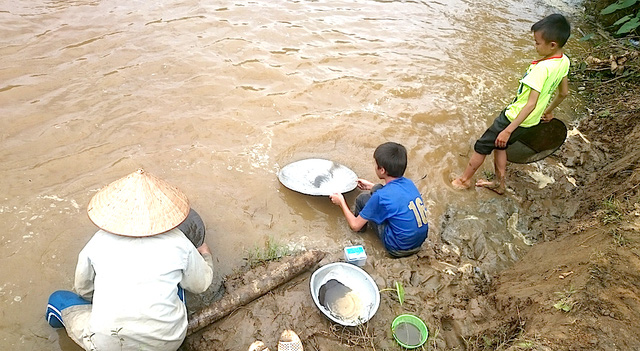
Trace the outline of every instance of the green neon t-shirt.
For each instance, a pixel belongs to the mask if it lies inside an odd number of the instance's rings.
[[[511,121],[515,119],[526,104],[532,89],[540,93],[535,108],[529,115],[520,125],[522,127],[529,127],[537,125],[540,121],[542,115],[556,89],[557,89],[563,78],[567,76],[570,64],[570,61],[567,56],[563,54],[562,56],[555,56],[550,58],[532,62],[521,80],[517,95],[513,102],[507,106],[505,113],[506,117]]]

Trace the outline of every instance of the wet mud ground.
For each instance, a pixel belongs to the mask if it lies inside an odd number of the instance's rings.
[[[390,325],[395,316],[404,313],[413,313],[426,321],[430,334],[423,350],[634,350],[640,349],[640,217],[638,192],[640,155],[637,144],[640,133],[638,109],[631,104],[624,114],[605,120],[589,114],[571,126],[567,141],[555,155],[537,163],[526,165],[508,165],[508,190],[505,196],[497,196],[484,189],[468,190],[488,192],[476,205],[468,208],[449,208],[439,219],[438,232],[430,235],[419,254],[407,258],[395,259],[382,255],[369,256],[364,268],[374,279],[380,289],[393,288],[397,280],[405,287],[405,302],[401,305],[393,291],[382,291],[379,310],[370,321],[361,327],[342,327],[328,320],[315,306],[309,292],[310,270],[236,311],[191,337],[216,350],[244,350],[255,340],[261,340],[272,350],[277,349],[278,335],[287,328],[297,332],[307,350],[400,350],[391,333]],[[223,293],[248,282],[277,261],[249,271],[241,270],[234,276],[220,277],[221,281],[208,295],[190,298],[190,310],[194,311]],[[507,230],[513,237],[512,243],[493,242],[492,228],[478,222],[475,211],[493,213],[499,220],[497,230]],[[335,247],[318,265],[344,260],[341,247]],[[631,89],[628,93],[630,101],[640,94]]]

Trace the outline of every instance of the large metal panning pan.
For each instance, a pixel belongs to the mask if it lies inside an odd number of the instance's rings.
[[[286,187],[294,191],[309,195],[318,195],[327,196],[336,193],[345,193],[354,189],[357,185],[357,176],[352,170],[347,167],[332,161],[324,159],[314,159],[305,159],[291,163],[282,168],[278,174],[279,181]]]

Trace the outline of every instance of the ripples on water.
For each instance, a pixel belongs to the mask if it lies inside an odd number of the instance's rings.
[[[402,142],[409,150],[408,176],[415,180],[429,205],[433,236],[437,236],[437,220],[448,203],[473,204],[481,194],[462,195],[447,190],[448,177],[463,169],[471,142],[511,97],[520,75],[535,54],[528,29],[533,22],[554,10],[545,4],[516,1],[273,1],[200,3],[196,1],[107,2],[83,1],[0,2],[0,86],[1,230],[0,343],[6,349],[76,349],[44,324],[41,313],[50,291],[70,287],[77,254],[95,229],[85,215],[87,201],[101,186],[142,167],[183,189],[208,225],[208,242],[217,252],[221,272],[227,273],[242,261],[239,253],[270,236],[308,247],[337,247],[359,239],[350,233],[339,212],[326,198],[301,196],[280,186],[274,173],[287,163],[307,157],[326,157],[351,167],[359,176],[373,180],[372,149],[387,140]],[[381,246],[366,236],[369,254],[381,254]],[[551,4],[565,12],[575,8],[575,2]]]

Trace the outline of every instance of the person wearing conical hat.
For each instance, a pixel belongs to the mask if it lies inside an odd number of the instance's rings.
[[[61,290],[51,294],[45,317],[52,327],[64,327],[71,338],[86,350],[177,350],[185,339],[187,328],[187,311],[184,299],[184,289],[196,293],[205,292],[213,280],[213,265],[212,256],[207,244],[203,243],[204,228],[199,239],[188,238],[183,231],[198,227],[202,222],[197,214],[190,207],[187,197],[175,187],[143,170],[139,170],[106,186],[93,196],[87,208],[89,219],[100,228],[80,252],[75,274],[74,292]]]

